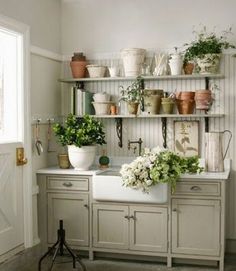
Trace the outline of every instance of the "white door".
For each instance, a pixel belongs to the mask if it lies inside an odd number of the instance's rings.
[[[25,219],[23,210],[24,210],[23,192],[25,191],[23,180],[25,174],[23,166],[16,166],[16,148],[20,147],[24,147],[26,135],[26,121],[25,114],[27,106],[24,95],[25,87],[25,74],[24,35],[20,32],[20,28],[14,27],[18,24],[11,21],[10,25],[4,22],[8,21],[0,16],[0,255],[0,259],[10,252],[23,247],[25,241],[24,232],[24,225]]]

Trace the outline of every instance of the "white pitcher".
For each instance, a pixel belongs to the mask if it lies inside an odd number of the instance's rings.
[[[224,170],[224,160],[228,150],[230,142],[232,138],[232,134],[230,130],[226,130],[222,132],[211,132],[205,133],[205,161],[206,171],[213,172],[223,172]],[[226,149],[224,155],[223,153],[223,149],[222,144],[223,136],[227,133],[229,133],[229,138]]]

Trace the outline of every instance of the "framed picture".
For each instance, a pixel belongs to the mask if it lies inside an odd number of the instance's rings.
[[[174,151],[180,155],[183,156],[187,157],[199,155],[199,121],[174,121]]]

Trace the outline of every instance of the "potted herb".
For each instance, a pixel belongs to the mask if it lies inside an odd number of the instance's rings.
[[[96,151],[96,144],[102,145],[106,143],[105,140],[105,134],[103,130],[103,126],[101,122],[96,120],[88,115],[84,115],[83,117],[77,117],[69,113],[64,125],[57,123],[53,126],[54,133],[58,137],[58,141],[64,146],[68,146],[68,153],[70,162],[73,167],[77,170],[88,170],[93,163],[95,157]]]
[[[136,189],[142,189],[143,192],[149,192],[152,186],[163,183],[167,183],[171,185],[172,192],[176,191],[175,190],[176,184],[180,177],[184,173],[199,173],[204,169],[199,166],[198,158],[197,156],[191,157],[182,157],[172,151],[157,147],[151,150],[147,148],[144,151],[143,155],[138,157],[132,162],[129,164],[124,164],[120,171],[124,186],[129,187]]]
[[[124,86],[120,86],[121,96],[120,100],[127,102],[129,114],[137,114],[139,104],[140,104],[143,99],[143,86],[142,79],[141,77],[137,77],[135,81],[130,85],[126,88]]]
[[[231,48],[236,48],[235,45],[227,41],[228,35],[232,33],[230,28],[224,31],[218,36],[214,31],[208,32],[205,26],[199,31],[194,31],[195,38],[190,44],[185,44],[186,48],[184,56],[184,62],[186,63],[190,61],[194,61],[197,63],[200,73],[217,73],[219,70],[220,58],[223,50]]]

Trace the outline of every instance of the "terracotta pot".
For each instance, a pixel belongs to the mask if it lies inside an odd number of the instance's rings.
[[[135,102],[129,102],[127,103],[128,109],[129,114],[135,114],[136,115],[138,111],[138,109],[139,103]]]
[[[179,100],[177,99],[176,101],[179,114],[193,114],[195,106],[195,100]]]
[[[184,73],[187,74],[192,74],[194,69],[194,63],[188,62],[186,64],[185,63],[183,67],[184,69]]]
[[[84,78],[85,76],[87,62],[85,61],[71,61],[70,64],[71,69],[72,73],[72,76],[75,78]]]
[[[179,91],[181,92],[176,92],[176,98],[179,100],[194,100],[195,94],[195,92],[191,91]]]
[[[197,90],[195,95],[196,109],[204,110],[208,110],[210,107],[212,103],[212,99],[211,92],[210,90]]]

